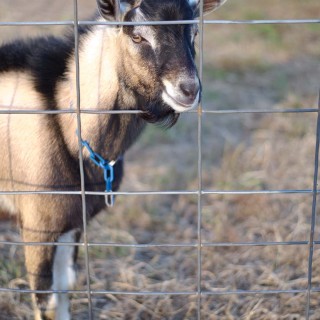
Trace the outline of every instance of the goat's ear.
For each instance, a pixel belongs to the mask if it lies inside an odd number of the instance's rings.
[[[139,6],[142,0],[97,0],[98,8],[101,15],[104,19],[111,21],[122,21],[126,13],[134,8]]]
[[[203,0],[203,10],[204,14],[207,14],[217,9],[227,1],[228,0]],[[196,16],[198,17],[200,14],[200,0],[188,0],[193,9],[194,9],[195,15]]]

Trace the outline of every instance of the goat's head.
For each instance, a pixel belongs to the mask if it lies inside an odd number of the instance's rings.
[[[195,53],[194,42],[197,32],[197,26],[193,24],[181,24],[179,25],[147,25],[124,26],[119,28],[121,61],[120,66],[121,81],[138,96],[140,106],[144,112],[142,116],[149,122],[162,122],[168,126],[174,125],[180,113],[194,108],[199,104],[201,95],[201,87],[194,59]],[[134,22],[157,21],[192,20],[199,16],[200,0],[163,0],[159,1],[149,0],[97,0],[101,15],[108,21],[130,21]],[[227,0],[204,0],[204,13],[209,13]]]

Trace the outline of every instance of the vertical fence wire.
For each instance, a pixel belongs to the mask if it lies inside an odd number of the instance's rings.
[[[317,121],[316,134],[315,156],[314,165],[314,171],[313,192],[312,209],[310,231],[309,247],[308,270],[308,284],[307,291],[306,314],[306,319],[309,320],[310,312],[310,304],[312,284],[312,277],[313,273],[312,271],[313,263],[314,245],[316,220],[317,200],[318,178],[319,156],[320,131],[320,92],[319,90],[318,107]]]
[[[198,214],[197,225],[197,236],[198,240],[197,253],[198,260],[197,289],[197,316],[198,320],[202,319],[201,318],[202,280],[202,192],[203,188],[202,175],[202,119],[203,115],[202,108],[202,103],[200,102],[198,109],[198,137],[197,141],[198,145],[197,147],[198,155],[198,205],[197,210]],[[200,0],[199,4],[200,8],[199,27],[199,78],[202,84],[203,82],[203,62],[204,26],[204,1]]]
[[[90,272],[90,265],[88,244],[87,221],[86,199],[85,190],[85,185],[84,168],[82,148],[81,135],[81,103],[80,80],[80,72],[79,49],[79,40],[78,17],[78,0],[73,0],[74,16],[74,26],[75,56],[76,78],[76,102],[77,134],[79,150],[79,161],[81,184],[82,212],[83,226],[83,241],[84,245],[85,265],[86,279],[87,283],[86,288],[87,288],[88,306],[88,318],[89,320],[93,319],[92,299],[91,295]]]

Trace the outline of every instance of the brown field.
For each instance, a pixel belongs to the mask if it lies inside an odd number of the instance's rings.
[[[222,294],[203,296],[201,303],[201,319],[206,320],[265,320],[295,320],[306,319],[306,293],[255,294],[245,291],[268,290],[303,290],[307,288],[307,278],[309,249],[308,244],[255,246],[244,245],[251,242],[309,242],[312,205],[312,194],[227,194],[222,195],[203,195],[202,200],[202,242],[226,243],[226,245],[202,248],[202,273],[201,286],[204,291],[242,291],[242,294]],[[209,110],[262,110],[316,108],[320,83],[320,24],[286,25],[206,25],[205,30],[203,84],[203,108]],[[253,113],[204,114],[202,118],[202,179],[204,190],[253,190],[312,189],[313,183],[316,123],[316,113],[261,114]],[[122,247],[106,248],[92,246],[89,251],[92,290],[159,292],[188,292],[197,290],[197,248],[183,247],[134,248]],[[119,196],[114,208],[91,222],[89,228],[89,241],[128,244],[170,243],[197,243],[198,198],[194,195],[151,195],[147,196]],[[129,191],[194,190],[198,189],[198,113],[183,114],[177,125],[168,131],[150,125],[140,140],[127,154],[126,175],[121,190]],[[115,319],[190,320],[197,319],[197,297],[193,295],[129,295],[105,294],[94,296],[93,302],[95,319]],[[302,19],[319,18],[319,0],[230,0],[223,8],[212,15],[212,19]],[[0,0],[0,21],[72,20],[72,1],[20,0]],[[0,288],[28,288],[23,261],[22,247],[0,245]],[[31,319],[32,313],[29,295],[20,293],[0,293],[0,319]],[[46,33],[61,33],[63,27],[0,27],[0,41]],[[72,295],[72,311],[75,319],[87,320],[87,296]],[[14,222],[1,221],[0,226],[0,240],[19,241],[19,233]],[[313,288],[320,288],[320,245],[315,245],[312,284]],[[320,292],[311,294],[310,320],[320,319]],[[78,281],[77,289],[86,289],[84,254],[80,249]],[[89,17],[94,7],[94,0],[80,0],[80,17]],[[315,240],[319,240],[319,229],[316,225]]]

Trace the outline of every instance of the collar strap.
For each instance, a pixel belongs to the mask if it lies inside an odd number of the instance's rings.
[[[103,169],[104,173],[104,178],[106,186],[105,191],[109,193],[110,192],[112,192],[112,183],[114,179],[114,166],[121,157],[120,156],[117,160],[109,161],[105,159],[100,155],[98,153],[94,152],[87,141],[81,139],[81,141],[82,147],[87,149],[90,155],[90,159],[94,164]],[[114,204],[114,195],[112,194],[106,194],[105,197],[106,205],[111,208]]]

